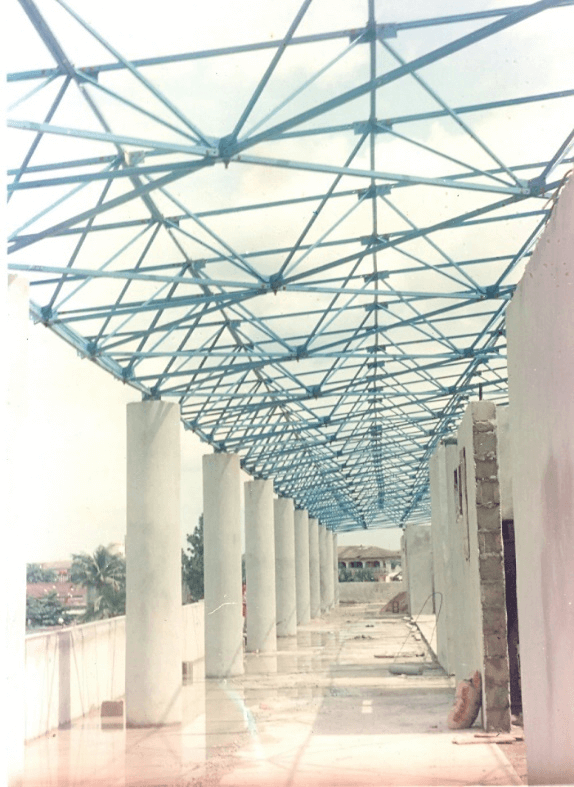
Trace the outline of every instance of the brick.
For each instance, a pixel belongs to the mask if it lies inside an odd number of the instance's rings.
[[[480,431],[473,434],[473,443],[475,451],[475,455],[478,453],[491,453],[493,459],[496,455],[497,441],[495,431]]]
[[[475,468],[475,477],[477,481],[488,480],[498,480],[498,464],[494,459],[490,459],[482,455],[476,457]]]
[[[485,694],[487,703],[487,707],[503,710],[509,707],[510,702],[509,689],[508,683],[503,686],[499,685],[485,690]]]
[[[485,726],[487,731],[498,732],[509,732],[511,728],[510,708],[494,708],[488,709],[487,705],[486,721]]]
[[[508,660],[503,657],[492,657],[487,660],[485,666],[485,686],[487,690],[497,686],[505,686],[508,688],[510,676],[509,675],[509,671]]]
[[[479,572],[482,580],[498,580],[502,578],[503,574],[502,554],[488,554],[486,555],[480,555],[479,562]]]
[[[500,532],[501,528],[501,520],[500,507],[496,506],[492,508],[488,508],[481,506],[477,508],[477,526],[479,531],[495,531]]]
[[[500,582],[495,582],[493,583],[481,583],[481,601],[483,607],[488,607],[505,608],[506,601],[504,585]]]
[[[506,638],[506,615],[504,607],[483,608],[483,635],[500,635]]]
[[[507,644],[506,637],[501,634],[487,634],[484,638],[485,653],[487,657],[495,656],[496,657],[507,657]]]
[[[500,501],[499,492],[499,486],[498,479],[494,480],[477,479],[476,488],[477,486],[477,505],[492,505],[490,504],[498,505]]]
[[[482,420],[478,421],[479,420],[473,422],[473,430],[474,434],[479,433],[494,432],[495,428],[495,424],[491,421]]]
[[[124,710],[124,706],[123,699],[119,701],[103,701],[101,704],[101,717],[123,717]]]
[[[486,531],[488,532],[479,532],[478,535],[479,550],[481,554],[493,553],[502,554],[503,545],[502,538],[502,534],[498,532]]]

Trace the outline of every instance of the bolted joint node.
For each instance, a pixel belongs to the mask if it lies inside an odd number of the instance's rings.
[[[218,149],[220,158],[228,164],[230,159],[234,156],[237,151],[237,139],[234,135],[230,134],[223,137],[219,140]]]

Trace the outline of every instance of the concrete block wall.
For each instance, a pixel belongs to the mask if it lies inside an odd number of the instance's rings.
[[[443,595],[437,623],[437,656],[443,667],[459,681],[469,677],[477,669],[481,672],[483,688],[482,722],[487,730],[510,730],[510,695],[504,560],[500,493],[502,488],[510,495],[511,469],[506,445],[504,485],[499,467],[499,452],[508,436],[506,412],[502,414],[503,428],[498,440],[498,410],[492,402],[480,401],[469,404],[460,425],[455,442],[452,438],[439,444],[430,462],[431,496],[435,590]],[[507,500],[507,510],[512,512],[512,503]],[[438,612],[440,603],[438,595],[435,603]]]
[[[458,432],[457,443],[459,455],[459,496],[462,510],[457,518],[463,531],[465,557],[470,583],[466,587],[471,596],[468,602],[473,631],[466,648],[463,642],[459,649],[472,670],[479,669],[482,675],[483,695],[483,723],[486,730],[510,730],[510,702],[502,528],[498,474],[496,420],[496,407],[492,402],[478,401],[469,403]]]
[[[414,617],[420,614],[428,615],[434,613],[433,584],[433,564],[431,534],[431,525],[408,525],[405,529],[401,546],[403,554],[403,572],[406,567],[407,576],[403,573],[403,581],[408,595],[410,614]]]
[[[99,707],[102,701],[120,699],[125,693],[125,617],[121,616],[102,621],[70,627],[54,631],[28,635],[25,639],[25,673],[26,677],[25,708],[25,740],[30,740],[65,725]],[[182,606],[183,661],[194,662],[204,658],[204,606],[202,602]]]
[[[574,784],[574,672],[572,665],[574,650],[574,180],[571,176],[564,188],[507,310],[507,331],[517,577],[524,724],[527,751],[529,784]]]

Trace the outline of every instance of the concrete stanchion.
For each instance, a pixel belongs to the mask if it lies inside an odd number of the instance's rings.
[[[328,537],[327,530],[322,524],[319,524],[319,547],[320,569],[320,583],[321,605],[321,613],[326,614],[330,608],[329,583],[329,578],[332,577],[332,563],[328,549],[327,542]]]
[[[310,578],[310,615],[312,619],[321,617],[320,571],[319,546],[319,523],[317,519],[309,517],[309,556]]]
[[[205,665],[206,677],[223,678],[243,674],[243,629],[241,561],[241,508],[240,461],[237,455],[221,453],[203,456],[204,555],[205,615]]]
[[[296,579],[295,568],[294,501],[288,498],[277,498],[274,502],[275,556],[277,637],[284,637],[295,636],[297,632]]]
[[[156,726],[182,722],[181,698],[182,668],[181,605],[180,460],[180,427],[179,408],[176,404],[151,400],[127,405],[127,524],[126,547],[126,720],[127,726]]]
[[[296,581],[297,623],[299,625],[309,622],[310,618],[310,582],[309,559],[309,530],[308,513],[306,510],[296,509],[294,518],[295,528],[295,547]]]
[[[250,652],[271,652],[276,650],[276,598],[273,482],[269,480],[254,480],[245,483],[245,542],[247,633],[246,650]]]
[[[338,560],[338,540],[336,532],[332,530],[333,550],[334,576],[334,591],[333,598],[335,607],[339,605],[339,582],[338,575],[339,577]]]
[[[329,611],[334,607],[334,582],[333,559],[333,544],[332,531],[327,529],[326,532],[326,546],[328,566],[327,575],[327,607]]]

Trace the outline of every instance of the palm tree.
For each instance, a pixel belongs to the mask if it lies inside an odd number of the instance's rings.
[[[203,514],[201,514],[194,533],[186,536],[188,544],[187,550],[182,552],[182,576],[192,601],[197,601],[204,598],[204,533]]]
[[[105,547],[99,546],[92,555],[87,553],[74,554],[71,569],[71,581],[88,588],[88,602],[86,612],[82,618],[87,621],[107,618],[125,614],[126,580],[126,573],[125,560],[120,556],[112,553]]]

